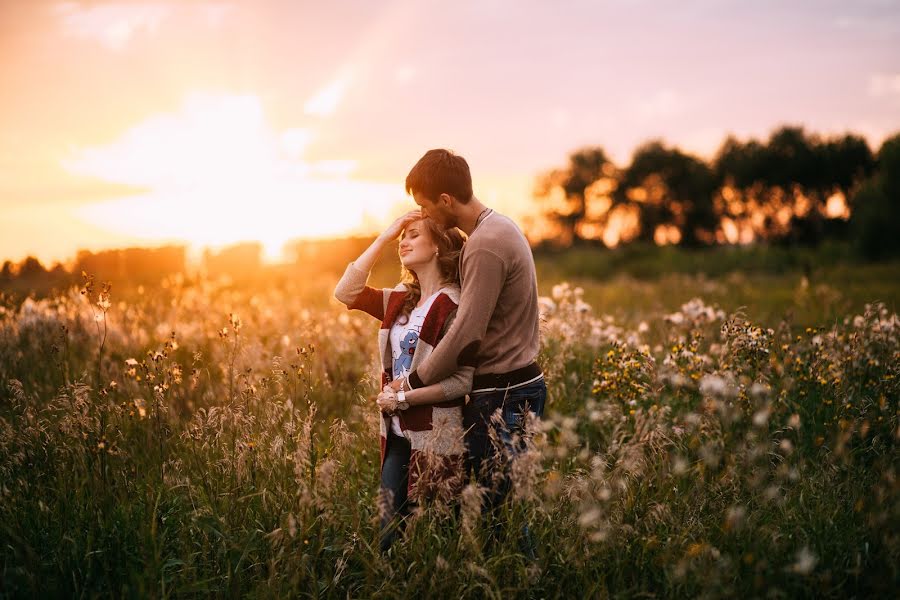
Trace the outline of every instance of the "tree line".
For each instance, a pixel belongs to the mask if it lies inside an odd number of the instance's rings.
[[[617,166],[601,146],[581,148],[569,155],[566,166],[540,174],[534,192],[543,219],[535,223],[543,244],[562,246],[595,244],[611,247],[635,241],[691,247],[758,242],[813,245],[830,238],[850,239],[867,259],[900,253],[900,133],[887,139],[875,153],[862,136],[850,133],[826,138],[795,126],[784,126],[772,132],[767,140],[727,138],[709,162],[656,139],[638,147],[627,166]]]

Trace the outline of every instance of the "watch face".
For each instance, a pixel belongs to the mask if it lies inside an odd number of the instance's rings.
[[[405,410],[409,408],[409,406],[408,402],[404,401],[398,403],[398,408],[399,406],[400,410]]]

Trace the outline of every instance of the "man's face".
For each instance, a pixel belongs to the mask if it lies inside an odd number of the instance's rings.
[[[456,217],[452,210],[452,198],[446,194],[441,194],[437,199],[433,201],[420,192],[413,191],[413,199],[420,208],[424,217],[430,218],[437,224],[445,229],[456,226]]]

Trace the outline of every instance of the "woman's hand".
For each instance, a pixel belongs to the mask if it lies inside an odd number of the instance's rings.
[[[408,212],[395,220],[391,225],[389,225],[379,237],[385,241],[392,241],[398,238],[407,225],[413,222],[424,218],[420,210],[416,209]]]
[[[381,233],[363,253],[359,257],[354,263],[358,269],[367,272],[371,271],[378,257],[386,245],[396,239],[407,225],[412,222],[423,218],[420,210],[413,210],[396,219],[385,231]]]
[[[376,400],[376,403],[382,411],[390,414],[396,412],[398,403],[396,394],[389,386],[385,386],[384,390],[379,394]]]

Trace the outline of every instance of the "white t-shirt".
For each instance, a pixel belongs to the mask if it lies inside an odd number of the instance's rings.
[[[392,355],[393,375],[394,379],[408,374],[411,370],[412,359],[426,315],[437,296],[441,292],[435,292],[420,305],[412,310],[408,319],[404,323],[402,317],[398,318],[391,327],[389,334]],[[393,415],[391,427],[394,434],[402,437],[399,418]]]

